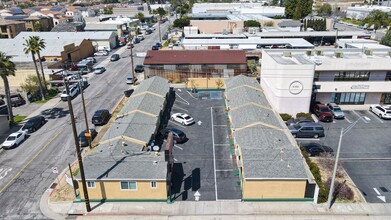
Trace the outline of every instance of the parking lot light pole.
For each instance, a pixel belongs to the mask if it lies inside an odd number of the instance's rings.
[[[333,170],[332,178],[330,186],[328,198],[327,203],[327,208],[330,209],[331,209],[332,204],[331,204],[333,197],[334,191],[334,187],[336,175],[338,164],[340,153],[341,145],[343,136],[355,126],[359,120],[362,120],[362,116],[356,120],[356,121],[346,128],[347,129],[342,128],[340,133],[337,151],[336,155],[335,162]]]

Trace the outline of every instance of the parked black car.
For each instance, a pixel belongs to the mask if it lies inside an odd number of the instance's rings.
[[[110,59],[110,61],[116,61],[120,59],[120,58],[119,54],[113,54]]]
[[[108,122],[110,118],[110,114],[108,110],[106,109],[100,109],[95,112],[92,118],[92,124],[96,125],[95,126],[99,125],[103,125],[107,123]]]
[[[152,48],[152,50],[159,50],[159,46],[155,45],[153,45]]]
[[[85,130],[81,132],[78,137],[79,139],[80,147],[84,147],[89,146],[88,138],[84,135],[87,133],[87,130]],[[92,142],[97,135],[98,134],[96,130],[94,129],[88,129],[91,131],[89,132],[91,136],[91,140]]]
[[[310,143],[302,145],[302,149],[306,151],[307,152],[309,156],[319,156],[322,154],[329,154],[334,155],[333,153],[333,149],[327,146],[322,145],[318,143]]]
[[[138,73],[144,72],[144,66],[142,65],[136,65],[135,72]]]
[[[37,116],[30,118],[23,126],[21,129],[27,131],[27,133],[31,133],[34,132],[44,125],[46,121],[44,117],[42,116]]]
[[[167,138],[169,133],[171,132],[173,133],[173,137],[174,143],[182,143],[186,141],[187,139],[187,138],[184,132],[178,129],[174,128],[165,128],[161,130],[161,133],[163,136],[165,140]]]

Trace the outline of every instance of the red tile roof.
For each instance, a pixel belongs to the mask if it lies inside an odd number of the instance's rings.
[[[147,52],[144,63],[145,65],[149,65],[178,64],[246,64],[246,60],[245,51],[241,50],[151,50]]]

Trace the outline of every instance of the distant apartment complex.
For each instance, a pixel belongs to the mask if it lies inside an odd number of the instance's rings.
[[[18,34],[21,32],[26,30],[26,28],[24,22],[17,21],[13,21],[3,20],[0,19],[0,38],[9,38],[9,39],[13,38]]]

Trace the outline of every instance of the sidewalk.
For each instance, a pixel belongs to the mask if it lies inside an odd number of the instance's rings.
[[[249,202],[227,201],[179,201],[169,204],[162,202],[119,202],[91,203],[92,212],[86,213],[85,203],[81,202],[76,203],[68,202],[60,202],[50,203],[48,199],[51,190],[47,190],[42,198],[41,205],[42,212],[48,217],[55,219],[64,219],[68,216],[73,216],[85,219],[105,219],[114,218],[118,220],[118,217],[125,219],[133,218],[164,219],[186,217],[189,219],[200,218],[219,219],[229,217],[235,219],[239,218],[262,217],[277,219],[334,219],[338,218],[343,219],[365,219],[370,217],[370,219],[391,219],[391,204],[337,203],[329,210],[326,208],[326,204],[314,204],[310,202]],[[46,207],[44,202],[46,199]]]

